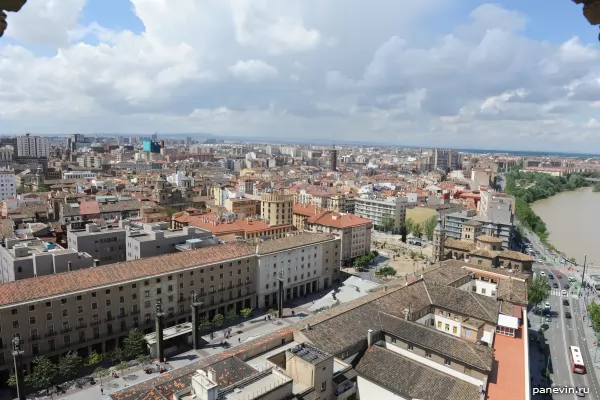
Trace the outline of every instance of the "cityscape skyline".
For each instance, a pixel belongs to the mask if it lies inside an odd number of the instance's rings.
[[[493,148],[509,150],[584,152],[600,144],[596,112],[600,102],[598,80],[596,30],[581,23],[581,10],[567,2],[553,2],[542,9],[507,0],[494,5],[479,1],[426,1],[411,5],[376,2],[366,10],[344,2],[344,19],[338,18],[342,2],[297,2],[284,9],[269,2],[207,2],[201,8],[191,2],[169,10],[163,3],[135,0],[116,4],[79,0],[57,8],[51,0],[32,3],[13,16],[0,46],[0,67],[3,95],[0,99],[0,130],[1,134],[30,133],[158,132],[210,132],[227,140],[227,136],[315,140],[326,136],[338,141],[368,142],[416,147]],[[561,16],[561,27],[551,26],[547,21]],[[189,25],[184,19],[204,22]]]

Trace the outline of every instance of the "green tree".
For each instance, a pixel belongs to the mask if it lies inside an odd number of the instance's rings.
[[[93,377],[99,379],[100,381],[101,386],[102,384],[102,378],[103,378],[109,375],[109,370],[105,368],[100,366],[101,367],[97,367],[92,374]]]
[[[7,382],[6,382],[8,386],[12,388],[16,388],[17,385],[16,376],[17,375],[11,374],[8,378]]]
[[[408,235],[408,230],[406,224],[402,224],[399,229],[399,233],[401,236],[401,241],[404,243],[406,243],[407,233]]]
[[[437,226],[437,216],[433,216],[426,220],[426,221],[424,225],[424,230],[428,240],[433,240],[434,231],[436,226]]]
[[[531,281],[528,290],[528,297],[529,303],[537,307],[549,297],[548,279],[545,277],[540,275],[536,275]]]
[[[356,258],[355,258],[353,262],[353,266],[356,268],[360,268],[364,267],[367,263],[366,259],[364,256],[360,256]]]
[[[388,265],[384,265],[375,271],[375,275],[383,277],[387,279],[387,278],[391,276],[395,276],[397,273],[396,269]]]
[[[135,328],[130,330],[124,341],[123,351],[126,358],[134,358],[140,355],[146,354],[147,350],[147,343],[144,335],[141,330]]]
[[[421,239],[423,235],[423,228],[421,224],[415,223],[412,228],[412,233],[416,238]]]
[[[233,307],[229,310],[228,310],[224,317],[226,321],[231,321],[236,319],[238,315],[237,314],[235,310],[235,307]]]
[[[209,320],[205,318],[201,318],[198,322],[198,329],[203,330],[208,330],[211,326],[212,325],[210,321]]]
[[[214,326],[218,328],[222,326],[224,322],[224,316],[221,314],[216,314],[213,318],[212,323]]]
[[[600,332],[600,305],[599,305],[594,301],[596,300],[592,300],[592,301],[587,307],[588,314],[591,322],[592,328],[593,328],[595,332]]]
[[[121,361],[120,363],[115,366],[115,368],[116,370],[121,372],[121,377],[125,376],[124,375],[124,372],[129,368],[129,364],[125,361]]]
[[[110,354],[110,359],[111,359],[113,363],[122,362],[127,359],[127,356],[125,352],[122,348],[115,348]]]
[[[241,310],[240,309],[240,313],[243,318],[249,318],[252,313],[252,309],[250,308],[245,308]]]
[[[278,313],[278,310],[276,309],[269,309],[267,312],[268,314],[274,318],[277,317]]]
[[[404,224],[406,228],[408,233],[412,233],[413,232],[413,228],[415,224],[415,221],[411,218],[407,218]]]
[[[95,365],[99,363],[103,360],[103,356],[95,351],[92,351],[87,358],[85,362],[86,367],[87,366],[91,366]]]
[[[391,231],[395,224],[395,219],[393,215],[389,214],[388,214],[381,216],[380,223],[381,229],[386,232]]]
[[[136,361],[143,367],[152,363],[152,359],[150,356],[143,354],[141,354],[136,357]]]
[[[57,366],[58,370],[59,376],[65,381],[69,380],[77,375],[80,369],[84,363],[82,358],[75,352],[70,351],[64,357],[60,358]]]
[[[55,364],[46,357],[40,356],[42,357],[36,357],[33,361],[33,370],[32,374],[28,375],[25,380],[26,384],[30,385],[35,390],[46,389],[47,394],[58,371]]]

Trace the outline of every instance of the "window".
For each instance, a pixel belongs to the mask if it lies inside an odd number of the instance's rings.
[[[137,294],[133,293],[135,294],[132,294],[132,299],[135,300],[137,299]]]
[[[110,294],[110,289],[106,289],[108,290],[105,290],[105,294],[108,295]]]
[[[453,326],[453,331],[452,329],[453,333],[453,334],[457,334],[457,327],[455,326]]]
[[[18,329],[19,327],[19,322],[18,320],[14,320],[12,324],[13,328],[14,329]]]
[[[81,301],[82,300],[82,296],[80,295],[79,294],[76,298],[77,301]]]
[[[96,296],[96,292],[92,292],[91,294],[92,295],[90,296],[95,298]]]
[[[425,357],[431,359],[432,357],[431,353],[426,351],[425,353]]]
[[[96,310],[97,308],[97,303],[92,303],[91,306],[92,310]]]
[[[146,308],[149,308],[151,305],[150,301],[145,301],[144,305],[145,305]]]
[[[466,367],[465,368],[464,373],[469,376],[471,376],[472,372],[470,368]]]
[[[67,304],[67,299],[61,299],[61,304]]]
[[[107,299],[105,303],[107,307],[110,307],[111,305],[111,300],[109,299]]]
[[[407,346],[407,350],[412,352],[413,350],[413,346],[412,344],[408,344]]]
[[[445,324],[445,330],[448,331],[450,330],[450,328],[449,324]]]
[[[11,312],[12,315],[17,315],[18,313],[18,309],[12,309]]]
[[[119,286],[119,290],[120,292],[124,290],[123,286]]]
[[[29,320],[30,325],[32,325],[36,324],[36,317],[30,317]]]
[[[46,315],[46,319],[47,321],[51,321],[53,318],[53,317],[52,313],[47,313]]]
[[[156,290],[156,294],[159,295],[163,292],[162,291],[161,288],[157,288]]]
[[[51,302],[46,302],[45,304],[46,308],[50,308],[51,306]]]
[[[449,359],[445,359],[444,364],[444,365],[449,366],[451,365],[451,360]]]
[[[323,381],[321,384],[321,391],[325,391],[326,389],[326,381]]]
[[[35,306],[34,305],[30,305],[29,308],[30,313],[31,311],[35,311]]]
[[[144,296],[147,297],[145,298],[150,297],[150,293],[147,289],[144,293]]]
[[[124,296],[121,296],[119,300],[120,303],[124,303]]]
[[[62,317],[68,317],[68,311],[67,309],[63,309],[62,312]]]

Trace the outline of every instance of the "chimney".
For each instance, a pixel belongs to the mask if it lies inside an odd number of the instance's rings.
[[[371,329],[369,329],[367,333],[367,344],[369,349],[371,347],[373,343],[372,344],[373,336],[373,330]]]
[[[72,263],[73,262],[69,261],[67,263],[67,271],[71,272],[72,270]]]
[[[311,330],[311,327],[309,323],[307,321],[306,326],[306,330]]]
[[[96,259],[94,259],[94,267],[96,267],[100,265],[100,260]]]

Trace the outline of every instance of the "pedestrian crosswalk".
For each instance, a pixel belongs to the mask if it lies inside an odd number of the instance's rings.
[[[551,293],[549,293],[553,296],[559,296],[563,297],[562,294],[562,290],[560,289],[551,289]]]

